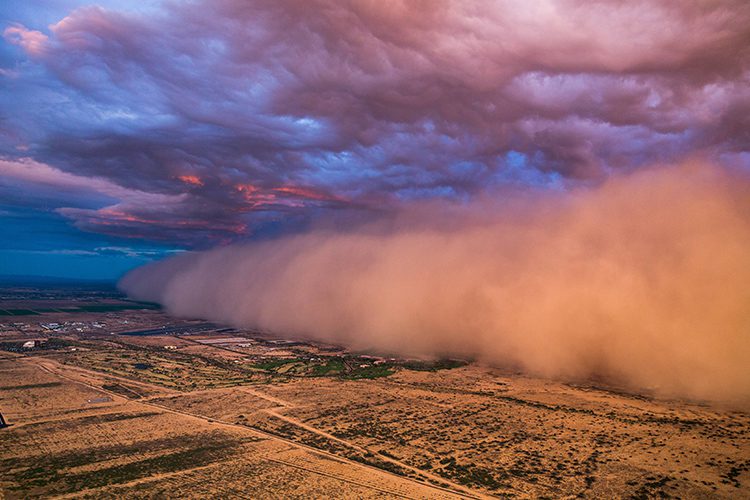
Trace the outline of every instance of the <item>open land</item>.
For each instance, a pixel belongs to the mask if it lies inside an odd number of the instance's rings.
[[[750,497],[750,413],[742,409],[631,394],[608,387],[543,380],[459,360],[426,361],[350,351],[340,346],[282,339],[267,332],[233,329],[203,321],[172,318],[154,305],[126,300],[111,289],[54,290],[17,288],[0,292],[0,411],[10,425],[0,431],[0,498],[51,497],[71,498],[180,496],[198,498],[541,498],[735,498]]]

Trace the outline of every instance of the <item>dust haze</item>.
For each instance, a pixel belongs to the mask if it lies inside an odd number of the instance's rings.
[[[162,303],[172,315],[201,317],[238,326],[266,329],[279,334],[339,343],[352,347],[406,355],[470,357],[492,365],[515,367],[531,374],[568,380],[604,379],[637,390],[665,395],[714,400],[746,400],[750,393],[750,232],[750,181],[747,174],[696,162],[615,176],[598,186],[561,191],[553,195],[511,190],[466,205],[412,205],[402,208],[394,218],[346,230],[317,229],[301,235],[180,255],[136,269],[124,277],[119,286],[132,297]]]

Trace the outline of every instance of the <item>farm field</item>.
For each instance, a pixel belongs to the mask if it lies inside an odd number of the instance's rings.
[[[245,331],[168,317],[161,310],[147,309],[89,312],[83,322],[79,313],[48,312],[0,325],[0,412],[11,426],[0,430],[0,491],[5,498],[62,496],[71,498],[181,496],[197,498],[265,497],[270,498],[460,498],[621,497],[738,498],[750,496],[750,414],[742,409],[630,394],[616,387],[568,384],[525,376],[463,360],[419,360],[348,351],[343,347],[277,339],[266,332]]]
[[[338,458],[241,426],[221,422],[185,411],[172,411],[154,402],[133,400],[97,387],[106,387],[106,380],[97,381],[94,374],[66,373],[66,367],[54,362],[3,355],[0,359],[0,407],[11,426],[2,430],[3,447],[0,451],[0,490],[5,498],[67,495],[76,498],[94,498],[106,496],[148,497],[169,495],[193,498],[246,496],[243,492],[252,491],[256,497],[278,498],[280,494],[288,498],[337,497],[343,489],[361,498],[413,498],[452,497],[450,493]],[[265,399],[249,395],[249,400],[235,402],[250,410],[263,408]],[[24,384],[9,385],[14,380],[24,380]]]

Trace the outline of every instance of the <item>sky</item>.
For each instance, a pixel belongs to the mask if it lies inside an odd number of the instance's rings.
[[[615,174],[698,158],[729,169],[750,169],[750,4],[746,1],[495,0],[238,0],[106,2],[5,0],[0,11],[0,274],[114,279],[135,266],[178,253],[297,233],[322,222],[346,226],[418,203],[440,201],[459,204],[501,196],[507,186],[551,193],[602,183]]]

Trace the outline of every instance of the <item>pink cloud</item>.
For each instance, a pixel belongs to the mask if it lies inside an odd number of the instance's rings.
[[[253,227],[256,220],[286,220],[319,212],[318,208],[367,207],[389,210],[402,201],[425,198],[471,199],[515,181],[560,186],[603,180],[613,172],[698,156],[733,165],[746,164],[750,141],[750,3],[732,0],[717,2],[540,0],[526,3],[508,0],[340,2],[332,0],[221,0],[163,4],[163,9],[147,15],[95,7],[76,9],[43,33],[16,24],[6,29],[5,38],[27,52],[32,62],[12,68],[17,89],[30,88],[26,114],[18,106],[0,133],[11,145],[28,144],[27,151],[13,151],[60,170],[15,165],[11,174],[105,194],[118,200],[118,210],[135,218],[131,221],[106,213],[66,212],[95,226],[100,219],[157,226],[152,207],[160,207],[165,228],[188,218],[213,222],[216,228]]]
[[[48,36],[39,31],[28,29],[21,25],[13,25],[6,28],[3,33],[4,38],[10,43],[20,46],[30,55],[36,57],[44,56],[49,40]]]

